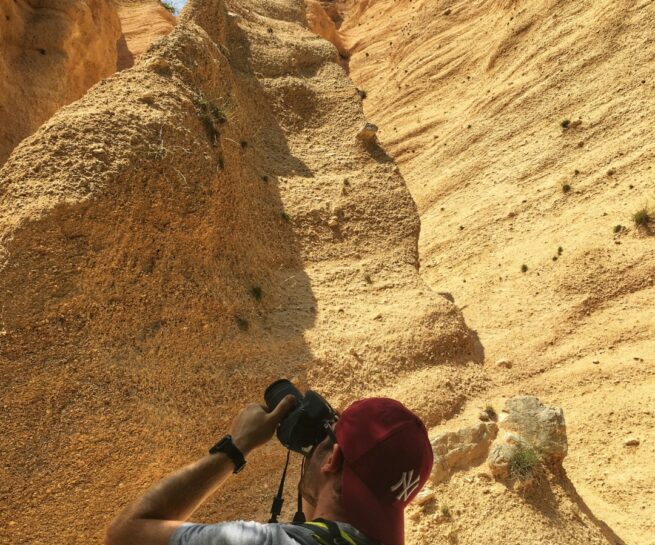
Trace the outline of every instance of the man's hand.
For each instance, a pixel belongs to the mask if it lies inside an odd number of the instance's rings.
[[[295,405],[296,401],[293,395],[288,395],[282,400],[272,412],[267,412],[266,408],[261,405],[255,404],[249,405],[238,414],[231,424],[229,432],[235,445],[245,456],[251,451],[269,441],[272,437],[278,425],[291,411]]]

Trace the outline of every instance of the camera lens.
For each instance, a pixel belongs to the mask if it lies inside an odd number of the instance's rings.
[[[325,399],[315,392],[310,390],[306,392],[305,397],[306,412],[308,416],[318,422],[334,422],[336,419],[336,413]]]
[[[266,390],[264,394],[264,398],[269,411],[272,411],[280,402],[284,397],[290,394],[296,398],[297,404],[302,401],[303,397],[299,390],[287,379],[280,379],[271,384]]]

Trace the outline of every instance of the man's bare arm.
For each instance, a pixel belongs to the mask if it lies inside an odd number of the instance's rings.
[[[179,470],[165,478],[150,489],[138,500],[127,508],[115,519],[107,530],[106,545],[164,545],[168,543],[173,532],[227,479],[234,467],[231,460],[222,453],[209,455]]]
[[[224,454],[218,453],[203,458],[179,470],[165,478],[146,492],[143,496],[123,511],[112,523],[107,530],[105,545],[167,545],[173,533],[227,478],[235,470],[232,461]],[[272,413],[268,413],[259,405],[249,405],[233,420],[230,430],[234,443],[245,456],[255,448],[264,444],[271,438],[279,422],[288,414],[295,402],[293,396],[287,396]]]

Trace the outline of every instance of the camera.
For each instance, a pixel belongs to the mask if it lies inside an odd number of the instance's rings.
[[[277,436],[280,442],[288,449],[306,455],[316,445],[323,441],[329,432],[330,426],[337,418],[336,413],[324,398],[312,390],[308,390],[304,396],[288,379],[280,379],[271,384],[264,393],[264,398],[269,411],[273,410],[283,398],[290,394],[296,399],[296,404],[294,409],[279,425],[277,429]]]

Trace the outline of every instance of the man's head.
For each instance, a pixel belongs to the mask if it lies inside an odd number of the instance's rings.
[[[402,545],[404,541],[403,511],[405,507],[418,493],[430,475],[433,461],[433,454],[425,427],[419,418],[397,401],[385,398],[369,398],[354,403],[343,412],[330,435],[316,447],[307,460],[301,486],[307,514],[315,517],[338,518],[350,523],[365,534],[387,545]]]

